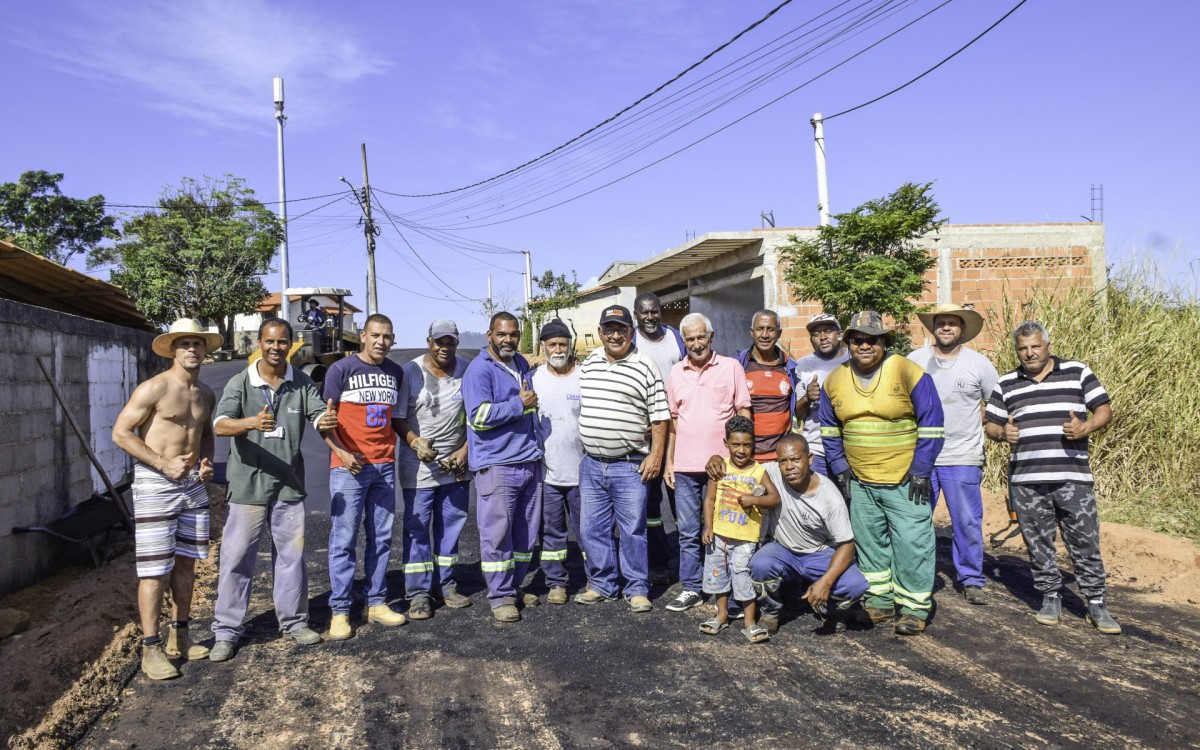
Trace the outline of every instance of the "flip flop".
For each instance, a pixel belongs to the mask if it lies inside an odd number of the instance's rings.
[[[769,633],[766,628],[756,625],[752,627],[742,629],[742,633],[750,642],[755,644],[764,642],[770,639]]]
[[[705,634],[712,635],[716,635],[729,627],[728,622],[721,622],[715,617],[702,622],[699,626],[700,631]]]

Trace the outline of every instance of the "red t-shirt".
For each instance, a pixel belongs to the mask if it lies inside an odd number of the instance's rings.
[[[399,399],[403,375],[402,367],[388,358],[379,365],[370,364],[355,354],[335,362],[327,371],[322,390],[322,399],[333,399],[338,411],[337,436],[348,451],[363,455],[370,464],[394,462],[397,436],[392,426],[392,419],[406,417],[407,399]],[[343,466],[336,453],[331,453],[331,468]]]
[[[792,385],[787,373],[786,360],[780,365],[761,365],[750,356],[745,369],[748,389],[750,393],[755,433],[755,461],[770,461],[776,459],[775,447],[782,436],[791,430],[792,423],[791,406]]]

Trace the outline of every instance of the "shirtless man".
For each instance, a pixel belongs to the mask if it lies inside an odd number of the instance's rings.
[[[139,385],[117,419],[112,435],[114,443],[136,459],[133,489],[139,612],[143,634],[142,669],[152,680],[174,678],[181,674],[168,657],[194,660],[207,657],[209,649],[192,643],[187,630],[193,589],[195,560],[208,557],[209,525],[208,498],[204,483],[213,477],[214,436],[210,420],[215,404],[214,393],[197,379],[206,353],[222,346],[222,336],[204,331],[194,319],[179,319],[152,343],[155,354],[174,360],[170,369]],[[164,590],[170,586],[173,617],[165,646],[159,634],[159,618]]]

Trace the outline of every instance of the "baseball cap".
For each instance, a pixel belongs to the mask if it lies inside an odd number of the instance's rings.
[[[629,310],[625,306],[616,305],[604,309],[598,324],[602,326],[606,323],[613,322],[617,322],[630,327],[634,325],[633,318]]]
[[[831,324],[840,330],[841,328],[839,321],[834,315],[827,313],[821,313],[816,315],[806,324],[806,328],[810,331],[817,325],[826,324]]]
[[[457,326],[454,321],[447,319],[439,319],[432,322],[429,328],[428,338],[435,340],[445,336],[450,336],[454,338],[456,342],[459,341],[459,332]]]

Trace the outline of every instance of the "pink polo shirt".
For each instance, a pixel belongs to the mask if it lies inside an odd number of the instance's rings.
[[[744,370],[737,360],[714,353],[704,366],[697,369],[687,357],[672,367],[667,385],[667,399],[672,418],[676,419],[676,430],[674,456],[674,470],[681,472],[701,472],[712,455],[729,456],[724,444],[726,421],[740,409],[750,407],[751,401]]]

